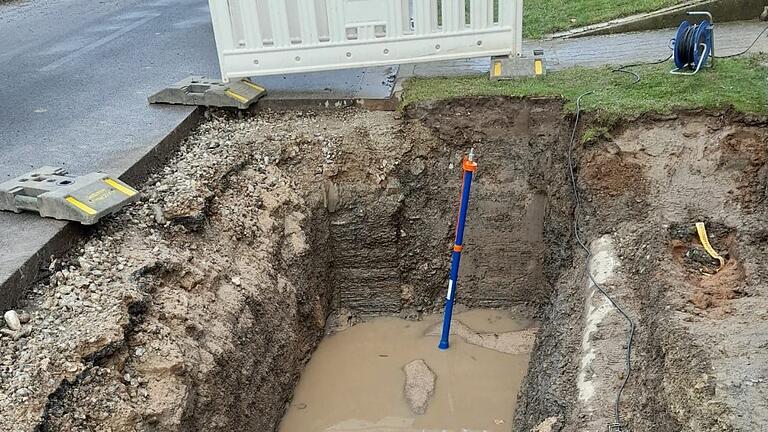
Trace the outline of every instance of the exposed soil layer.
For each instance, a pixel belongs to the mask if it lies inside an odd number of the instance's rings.
[[[560,101],[490,98],[452,101],[409,107],[402,120],[389,113],[350,110],[313,113],[263,113],[239,119],[215,112],[184,144],[177,158],[147,183],[142,201],[102,225],[67,257],[52,262],[50,282],[36,287],[21,307],[32,314],[24,334],[5,334],[0,341],[0,429],[9,431],[130,430],[143,431],[276,430],[305,362],[325,333],[373,315],[386,314],[415,319],[440,307],[445,288],[463,151],[474,145],[480,165],[469,214],[459,300],[470,306],[514,308],[537,318],[541,325],[512,430],[602,430],[613,420],[612,403],[624,373],[625,323],[588,282],[571,231],[572,199],[565,162],[571,123]],[[768,345],[766,217],[768,131],[765,122],[728,113],[683,113],[662,118],[643,117],[612,130],[607,139],[576,148],[577,173],[584,200],[583,223],[601,283],[630,313],[638,325],[632,361],[634,371],[621,406],[624,422],[635,431],[755,431],[768,420]],[[712,245],[727,259],[722,269],[706,255],[691,226],[706,221]]]

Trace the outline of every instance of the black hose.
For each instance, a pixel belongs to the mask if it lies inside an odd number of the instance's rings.
[[[614,411],[616,428],[617,432],[621,432],[620,402],[622,394],[630,378],[631,372],[631,360],[633,341],[635,330],[635,323],[631,318],[603,288],[594,278],[591,272],[590,263],[592,256],[592,252],[582,239],[580,233],[579,216],[581,208],[581,200],[575,176],[573,160],[573,151],[576,140],[576,135],[581,113],[581,99],[586,96],[594,93],[592,90],[579,96],[576,102],[576,115],[568,152],[568,165],[570,178],[575,205],[573,219],[573,229],[574,235],[581,248],[585,251],[587,255],[585,259],[585,270],[590,281],[595,287],[626,320],[628,322],[629,328],[627,339],[626,360],[626,372],[625,377],[616,395]]]
[[[615,73],[624,73],[633,76],[634,80],[632,84],[636,84],[640,82],[641,78],[639,74],[633,71],[626,70],[633,67],[660,64],[667,62],[675,55],[675,50],[687,47],[688,49],[683,59],[690,59],[690,62],[693,62],[692,50],[690,39],[694,33],[692,29],[697,26],[691,26],[686,31],[684,38],[685,42],[673,48],[673,53],[667,57],[653,62],[645,62],[623,65],[611,71]],[[743,55],[749,52],[766,32],[768,32],[768,26],[761,31],[747,48],[740,52],[723,56],[714,56],[715,58],[722,59],[732,58]]]
[[[674,51],[674,55],[677,63],[694,68],[697,66],[696,58],[705,55],[706,49],[701,47],[699,38],[702,34],[705,40],[711,38],[711,33],[700,33],[702,26],[710,26],[710,24],[705,20],[704,23],[689,25],[683,32],[679,39],[675,40]]]
[[[641,78],[639,74],[633,71],[627,70],[629,68],[641,66],[662,64],[668,61],[672,58],[673,54],[670,54],[668,57],[651,62],[646,62],[624,65],[612,70],[612,72],[617,73],[623,73],[627,74],[632,75],[635,79],[632,84],[636,84],[640,82]]]
[[[686,47],[690,50],[691,49],[690,42],[685,42],[673,48],[673,53],[667,57],[653,62],[643,62],[625,65],[623,65],[611,71],[615,73],[624,73],[630,75],[634,78],[633,84],[638,84],[641,80],[641,76],[636,72],[628,70],[629,68],[641,66],[662,64],[670,60],[675,54],[676,49]],[[766,32],[768,32],[768,26],[761,31],[747,48],[740,52],[723,56],[715,56],[715,58],[722,59],[732,58],[743,55],[749,52]],[[692,36],[693,32],[692,28],[696,26],[692,26],[687,29],[684,39],[689,41]],[[690,58],[692,63],[693,57],[686,54],[684,58]]]
[[[701,25],[695,24],[688,27],[685,31],[680,42],[675,45],[677,56],[683,64],[690,65],[695,63],[695,54],[698,49],[698,42],[694,39]]]
[[[724,56],[715,56],[715,58],[720,58],[722,59],[735,57],[743,55],[750,51],[752,47],[756,44],[760,37],[768,31],[768,27],[767,27],[763,29],[749,46],[749,47],[742,51],[737,53]]]

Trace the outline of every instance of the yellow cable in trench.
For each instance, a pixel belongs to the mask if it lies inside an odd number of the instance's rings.
[[[696,223],[696,228],[698,233],[699,239],[702,245],[707,252],[712,258],[717,259],[720,263],[720,267],[716,270],[719,271],[724,267],[725,262],[724,258],[717,253],[711,245],[709,241],[708,236],[704,222]]]

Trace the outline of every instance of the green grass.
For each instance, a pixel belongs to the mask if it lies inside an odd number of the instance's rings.
[[[698,108],[716,109],[732,106],[739,111],[751,113],[768,114],[768,69],[764,66],[768,56],[754,56],[736,59],[718,60],[715,70],[706,69],[694,76],[682,76],[672,75],[668,72],[673,66],[671,62],[655,65],[631,68],[643,78],[638,84],[632,84],[633,76],[621,73],[613,73],[610,68],[574,68],[552,73],[542,78],[527,78],[511,81],[490,81],[486,75],[443,78],[414,78],[405,83],[402,106],[419,101],[482,96],[558,96],[566,100],[566,110],[574,111],[576,98],[587,91],[596,92],[582,99],[582,108],[587,111],[594,111],[604,120],[616,119],[646,112],[668,113],[675,109]]]
[[[639,13],[653,11],[681,3],[686,0],[525,0],[524,5],[524,13],[523,32],[525,38],[539,38],[547,34],[559,31],[602,22]],[[438,25],[442,25],[442,2],[437,2]],[[493,15],[494,20],[498,20],[498,5],[500,0],[494,0]],[[465,19],[469,21],[470,9],[470,2],[465,1]]]
[[[524,36],[528,38],[537,38],[549,33],[606,21],[638,13],[652,11],[677,4],[683,0],[529,0],[524,2]]]
[[[610,136],[610,131],[608,127],[602,126],[589,126],[584,132],[582,136],[582,142],[587,143],[591,143],[603,138]]]

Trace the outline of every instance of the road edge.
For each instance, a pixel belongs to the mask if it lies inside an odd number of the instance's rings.
[[[26,259],[21,267],[12,272],[5,280],[0,280],[0,310],[6,310],[15,307],[32,285],[48,275],[47,267],[53,256],[63,255],[81,238],[93,229],[75,223],[68,223],[51,235],[37,251]],[[204,108],[196,108],[158,142],[150,147],[143,156],[120,175],[120,179],[138,187],[144,184],[150,174],[163,165],[173,156],[178,149],[182,140],[200,123],[203,117]]]

